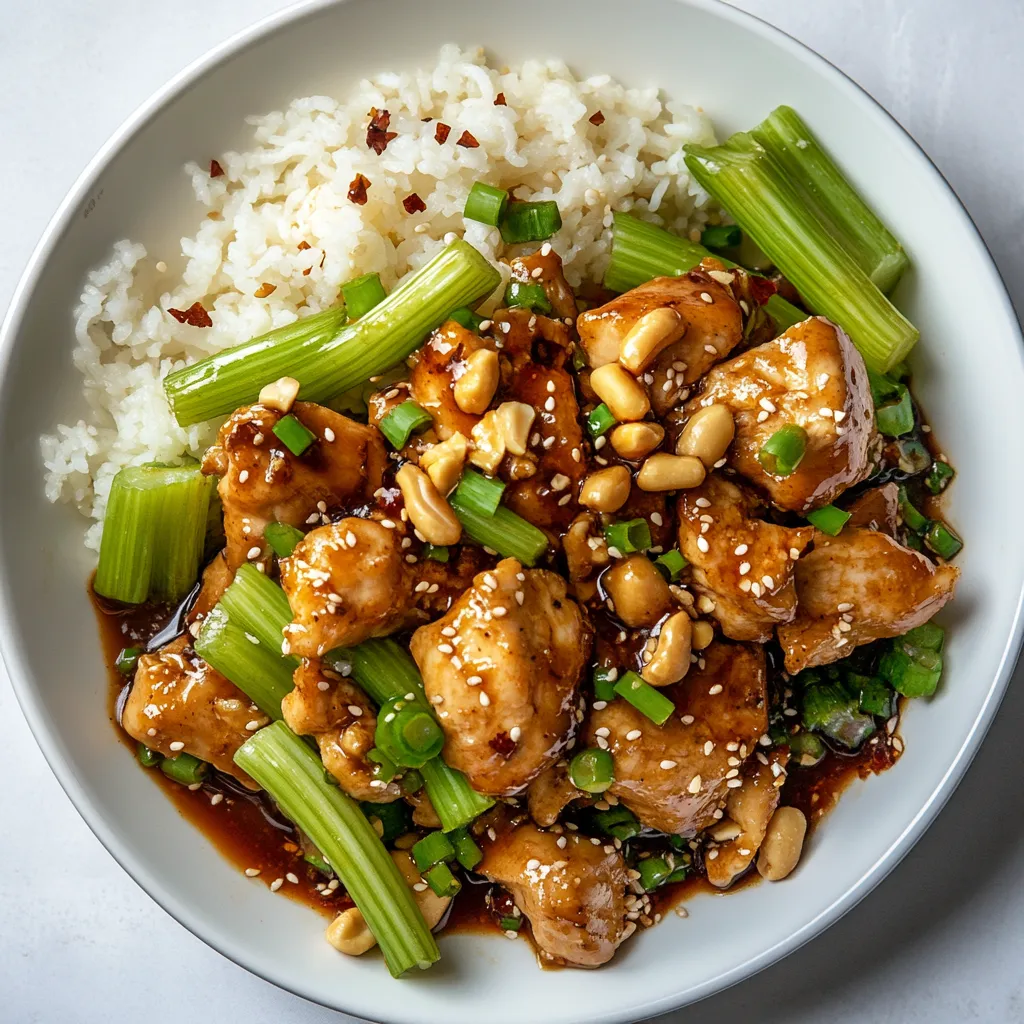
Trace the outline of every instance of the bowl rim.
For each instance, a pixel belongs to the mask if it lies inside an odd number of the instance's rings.
[[[928,828],[954,792],[977,753],[1004,696],[1024,639],[1024,581],[1020,582],[1010,633],[1004,644],[996,673],[960,748],[922,806],[863,875],[806,924],[786,938],[683,993],[632,1004],[628,1020],[639,1021],[702,1000],[748,978],[799,949],[849,912],[894,870]],[[17,283],[0,328],[0,383],[6,379],[24,315],[43,270],[72,218],[101,175],[138,132],[191,85],[222,64],[269,37],[274,31],[349,0],[299,0],[240,29],[193,60],[154,92],[123,121],[87,164],[54,212]],[[29,669],[13,639],[13,618],[8,588],[0,587],[0,654],[19,705],[35,740],[58,782],[93,834],[132,880],[169,915],[208,946],[247,971],[295,995],[331,1009],[341,1008],[324,1003],[291,978],[250,966],[245,950],[202,922],[190,907],[123,848],[104,816],[77,779],[57,739],[46,724]],[[1021,326],[1001,273],[984,238],[958,194],[915,138],[863,87],[811,47],[761,18],[717,0],[674,0],[750,30],[832,80],[877,121],[897,129],[950,194],[976,238],[998,290],[1007,322],[1015,327],[1018,345],[1022,344]],[[627,1020],[614,1012],[603,1020]]]

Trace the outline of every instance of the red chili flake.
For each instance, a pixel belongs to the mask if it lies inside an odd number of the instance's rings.
[[[479,143],[473,135],[465,130],[457,141],[457,144],[466,148],[479,148]]]
[[[516,748],[516,743],[510,737],[508,732],[502,731],[488,741],[492,749],[501,756],[508,759],[514,752]]]
[[[602,125],[606,120],[601,110],[597,110],[589,119],[590,123],[596,126]]]
[[[403,206],[408,214],[413,214],[422,212],[427,208],[422,199],[415,192],[407,196],[403,201]]]
[[[172,308],[168,309],[168,313],[180,323],[200,328],[208,328],[214,325],[208,313],[201,303],[197,301],[185,311]]]
[[[750,295],[758,305],[763,305],[776,293],[777,289],[776,285],[771,281],[766,278],[750,275],[748,279],[749,283]]]
[[[347,195],[349,200],[358,205],[365,205],[367,201],[367,190],[372,184],[364,175],[357,173],[355,177],[350,184]]]
[[[387,131],[390,123],[390,115],[388,109],[379,110],[372,108],[369,112],[370,121],[367,130],[366,141],[368,148],[372,149],[378,155],[382,154],[391,140],[397,137],[397,133]]]
[[[447,140],[451,130],[450,126],[442,122],[438,122],[435,129],[435,140],[439,145],[444,144]]]
[[[308,276],[311,272],[311,267],[307,268],[302,271],[303,276]]]
[[[429,116],[427,117],[421,118],[421,122],[424,123],[429,123],[433,121],[433,117]]]
[[[311,248],[311,244],[304,240],[299,243],[297,247],[299,251],[303,251]]]
[[[209,175],[214,178],[224,175],[224,169],[216,159],[212,159],[210,165]]]
[[[505,95],[503,92],[499,92],[496,96],[493,105],[498,106],[507,106]]]

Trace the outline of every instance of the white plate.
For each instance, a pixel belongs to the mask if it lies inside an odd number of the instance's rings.
[[[870,98],[818,56],[756,19],[709,0],[519,0],[515,5],[459,0],[353,0],[347,3],[301,5],[240,34],[182,73],[133,116],[96,157],[53,218],[17,290],[0,339],[0,634],[11,679],[36,738],[65,789],[102,842],[154,899],[213,947],[268,980],[320,1003],[383,1022],[632,1021],[708,995],[775,961],[830,925],[877,884],[921,835],[959,781],[995,713],[1019,645],[1024,552],[1018,538],[1024,476],[1024,377],[1019,329],[999,277],[977,232],[950,189],[914,143]],[[935,700],[913,704],[903,726],[908,752],[891,772],[852,787],[812,840],[797,873],[783,884],[754,886],[728,898],[695,898],[686,921],[674,916],[630,942],[610,966],[596,972],[537,970],[526,943],[466,936],[442,939],[443,961],[425,975],[393,982],[378,958],[344,959],[322,940],[323,918],[239,875],[174,810],[116,740],[107,717],[107,680],[85,583],[91,564],[81,544],[83,524],[70,509],[44,501],[37,435],[75,417],[83,405],[71,359],[71,311],[86,273],[120,237],[141,240],[151,252],[170,252],[196,218],[182,162],[246,142],[245,115],[283,106],[294,95],[343,92],[360,74],[429,62],[444,41],[486,45],[504,62],[545,55],[563,58],[583,73],[607,72],[632,85],[658,84],[670,95],[706,107],[722,134],[752,125],[780,102],[796,106],[906,245],[916,268],[900,286],[898,301],[923,332],[913,359],[916,389],[959,476],[950,494],[949,517],[966,539],[958,598],[943,620],[951,627],[944,684]]]

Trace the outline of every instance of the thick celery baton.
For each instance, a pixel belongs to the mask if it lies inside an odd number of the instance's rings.
[[[479,252],[463,240],[455,240],[422,268],[404,278],[385,299],[352,323],[344,324],[344,310],[330,310],[279,329],[167,375],[163,386],[178,423],[185,426],[231,412],[239,406],[256,400],[262,386],[287,374],[300,382],[300,399],[323,403],[397,364],[419,346],[427,334],[442,323],[455,308],[473,305],[498,287],[501,275]]]
[[[427,968],[440,958],[438,947],[397,867],[358,804],[340,790],[326,782],[322,761],[282,723],[277,722],[257,732],[240,747],[233,760],[265,789],[286,816],[306,834],[331,865],[365,919],[383,953],[390,973],[397,978],[412,967]]]

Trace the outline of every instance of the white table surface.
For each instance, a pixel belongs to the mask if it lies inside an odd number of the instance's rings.
[[[755,1020],[764,1024],[882,1024],[886,1022],[1024,1022],[1024,801],[1020,725],[1024,718],[1024,679],[1019,675],[974,766],[932,829],[886,882],[830,931],[786,960],[729,991],[664,1020],[697,1024]],[[0,712],[4,743],[0,859],[0,1021],[83,1024],[151,1021],[344,1023],[351,1020],[279,991],[211,951],[157,907],[112,860],[75,812],[36,748],[0,666]],[[1024,282],[1024,141],[1019,95],[1024,82],[1024,3],[1013,0],[733,0],[808,43],[857,80],[903,123],[938,164],[977,221],[1021,310]],[[0,7],[0,185],[4,242],[0,247],[0,311],[6,306],[19,274],[46,222],[82,167],[125,116],[178,69],[229,34],[284,5],[280,0],[176,0],[172,3],[132,0],[2,0]]]

